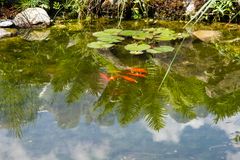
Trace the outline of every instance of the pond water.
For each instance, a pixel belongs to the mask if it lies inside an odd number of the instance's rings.
[[[89,49],[86,44],[96,40],[92,33],[103,29],[115,27],[116,23],[104,22],[106,23],[82,24],[74,23],[60,24],[46,30],[24,31],[17,37],[0,40],[0,160],[176,160],[236,160],[240,159],[240,146],[237,140],[240,129],[240,67],[239,42],[211,44],[188,38],[184,41],[179,50],[169,73],[163,83],[161,83],[175,52],[153,55],[149,54],[139,55],[131,55],[119,44],[109,49]],[[134,29],[139,29],[151,27],[170,27],[174,30],[181,31],[181,25],[176,23],[172,25],[165,23],[152,25],[141,22],[123,22],[123,28]],[[135,79],[135,81],[123,78],[128,70],[141,68],[145,72],[144,77],[128,76]],[[240,36],[239,30],[222,30],[225,40],[233,39]],[[162,43],[178,48],[181,43],[177,41]],[[122,74],[121,78],[110,80],[106,76]]]

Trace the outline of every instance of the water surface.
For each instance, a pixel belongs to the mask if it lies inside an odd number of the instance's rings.
[[[0,93],[0,159],[5,160],[144,160],[184,160],[188,159],[205,160],[211,159],[236,160],[240,158],[240,151],[239,144],[233,140],[239,133],[240,121],[239,115],[240,103],[240,83],[239,42],[229,44],[208,44],[192,39],[185,40],[174,62],[170,72],[159,91],[160,85],[175,52],[151,56],[152,55],[132,56],[120,44],[108,50],[98,50],[87,48],[88,43],[94,41],[93,32],[116,26],[110,23],[97,23],[93,25],[71,23],[66,26],[59,25],[46,30],[30,31],[21,31],[21,36],[0,40]],[[136,78],[138,83],[132,83],[121,78],[113,81],[107,81],[102,78],[100,73],[108,75],[115,75],[130,67],[136,67],[146,69],[148,73],[145,78]],[[122,27],[140,29],[154,26],[133,22],[124,22]],[[222,30],[226,39],[232,39],[240,35],[237,30]],[[177,48],[181,42],[175,41],[163,43]],[[171,26],[174,30],[182,31],[176,24]]]

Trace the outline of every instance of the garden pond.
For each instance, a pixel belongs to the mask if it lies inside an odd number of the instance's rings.
[[[0,40],[0,160],[160,160],[240,160],[240,55],[239,26],[226,26],[222,24],[209,26],[205,25],[198,25],[199,29],[218,30],[222,33],[222,40],[215,43],[206,43],[192,37],[185,36],[184,24],[177,22],[170,23],[166,22],[124,21],[121,26],[123,30],[147,31],[151,33],[161,27],[178,36],[177,38],[173,38],[157,36],[160,40],[154,41],[153,37],[141,32],[140,39],[136,34],[124,38],[113,35],[101,38],[95,35],[107,30],[116,27],[117,23],[104,21],[91,23],[69,22],[61,22],[47,29],[41,30],[19,30],[19,36]],[[97,39],[102,42],[92,43]],[[137,40],[130,37],[137,36]],[[101,46],[96,48],[96,43]],[[141,45],[140,49],[136,49]]]

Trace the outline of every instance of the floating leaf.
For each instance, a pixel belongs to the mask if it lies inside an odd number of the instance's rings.
[[[154,38],[154,40],[161,41],[168,41],[177,39],[177,37],[178,36],[174,35],[169,34],[171,35],[166,34],[162,34]]]
[[[110,43],[114,43],[121,42],[123,39],[124,41],[124,38],[119,36],[105,36],[101,37],[98,37],[98,40]]]
[[[167,52],[171,52],[175,49],[173,47],[169,46],[159,46],[161,47],[157,47],[150,49],[148,49],[147,52],[154,54]]]
[[[98,41],[96,42],[92,42],[86,45],[90,48],[94,48],[96,49],[105,48],[109,48],[113,46],[114,44],[107,43],[107,42]]]
[[[146,28],[142,30],[148,32],[152,32],[156,31],[156,28]]]
[[[101,31],[102,32],[97,32],[93,33],[93,36],[98,37],[111,36],[111,34]]]
[[[123,30],[119,29],[106,29],[102,32],[107,33],[111,35],[117,35]]]
[[[162,34],[173,34],[176,32],[167,28],[163,28],[161,27],[159,28],[147,28],[142,30],[149,33],[152,33],[153,35]]]
[[[140,40],[151,39],[153,38],[153,34],[152,33],[144,32],[143,31],[138,33],[137,33],[131,37],[134,39]]]
[[[141,51],[149,49],[151,46],[146,44],[140,44],[140,45],[136,43],[132,43],[134,44],[129,44],[124,47],[125,49],[131,51],[131,52],[134,51]]]
[[[121,32],[120,31],[119,35],[130,37],[131,37],[137,33],[141,31],[129,30],[125,30]]]
[[[175,31],[172,30],[167,28],[159,28],[155,31],[160,33],[163,34],[170,34],[168,35],[172,34],[175,34]]]

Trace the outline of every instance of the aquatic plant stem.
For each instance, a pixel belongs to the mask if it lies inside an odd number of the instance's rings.
[[[185,39],[184,37],[177,49],[173,57],[167,70],[158,88],[158,91],[160,91],[162,86],[170,71],[174,61],[176,58],[177,54],[178,54],[180,49],[182,46]]]

